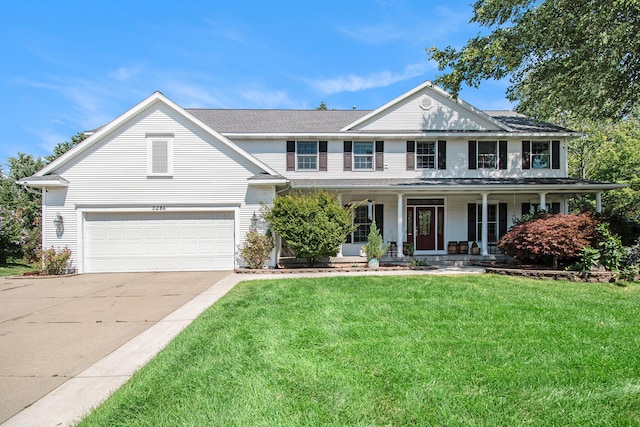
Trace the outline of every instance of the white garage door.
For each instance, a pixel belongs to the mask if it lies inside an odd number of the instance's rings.
[[[85,219],[85,241],[84,250],[85,272],[179,271],[208,270],[228,270],[234,268],[234,217],[232,212],[155,212],[153,213],[87,213]]]

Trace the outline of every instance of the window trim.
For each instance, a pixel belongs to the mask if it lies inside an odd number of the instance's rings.
[[[376,171],[376,145],[375,141],[353,141],[352,156],[352,171]],[[366,157],[371,158],[371,168],[360,168],[356,167],[356,158]],[[356,146],[359,144],[369,144],[371,147],[371,154],[356,154]]]
[[[494,170],[499,169],[499,145],[498,140],[478,140],[476,148],[476,168],[480,170]],[[494,153],[487,153],[490,155],[492,154],[494,157],[494,167],[487,167],[481,166],[480,159],[481,154],[480,153],[480,147],[482,143],[486,144],[489,143],[493,143]]]
[[[543,170],[548,169],[552,169],[552,151],[551,140],[530,140],[530,152],[529,150],[530,157],[530,169]],[[534,158],[540,156],[540,154],[534,154],[534,144],[542,144],[542,143],[546,144],[547,149],[545,150],[547,151],[546,155],[547,159],[545,167],[536,167],[534,162]]]
[[[354,210],[353,221],[353,225],[358,227],[351,234],[351,242],[355,244],[356,243],[367,243],[368,236],[373,219],[368,217],[368,205],[364,204],[364,205],[357,206]],[[365,234],[363,240],[356,240],[356,234],[360,228],[360,226],[368,227]],[[357,210],[364,210],[364,216],[368,222],[356,222],[358,215]]]
[[[438,169],[438,158],[439,160],[438,151],[438,142],[440,141],[434,140],[425,140],[423,141],[415,141],[415,170],[433,170]],[[419,156],[429,156],[433,158],[433,167],[419,167],[420,163],[419,160]],[[419,144],[433,144],[433,154],[419,154]]]
[[[296,153],[295,166],[296,171],[319,171],[319,141],[315,140],[296,140],[295,153]],[[299,154],[299,143],[315,143],[315,155],[307,154]],[[300,157],[315,157],[315,168],[300,168],[299,165],[300,165],[299,161]]]
[[[173,176],[174,158],[174,142],[173,135],[147,135],[147,176],[152,177],[169,177]],[[154,172],[154,142],[165,142],[167,151],[166,156],[167,168],[166,172]]]

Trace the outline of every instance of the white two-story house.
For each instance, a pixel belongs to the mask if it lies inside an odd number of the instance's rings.
[[[479,242],[484,255],[520,215],[539,209],[566,213],[568,199],[575,194],[595,194],[599,209],[602,192],[621,185],[569,178],[567,168],[568,141],[581,135],[556,125],[534,121],[510,111],[482,111],[427,82],[372,111],[190,109],[179,106],[158,91],[92,134],[89,138],[32,176],[19,182],[42,190],[43,247],[71,248],[74,267],[80,272],[195,270],[231,269],[242,264],[236,254],[262,205],[270,203],[277,195],[291,191],[322,189],[335,193],[342,204],[359,203],[353,222],[359,227],[347,239],[339,255],[358,255],[374,219],[386,240],[399,246],[412,244],[416,255],[446,254],[448,242]]]

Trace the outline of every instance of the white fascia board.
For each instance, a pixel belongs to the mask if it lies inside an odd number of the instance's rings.
[[[445,91],[445,90],[434,85],[431,81],[427,80],[422,84],[399,96],[380,107],[372,111],[368,114],[342,128],[341,131],[347,131],[365,122],[378,115],[382,112],[392,107],[398,103],[426,89],[431,89],[439,95],[448,99],[486,120],[496,125],[497,127],[506,131],[511,131],[511,128],[480,110],[459,98],[453,98],[451,94]]]
[[[432,193],[453,193],[468,194],[469,192],[498,194],[507,193],[536,193],[540,192],[553,193],[575,193],[612,190],[627,187],[623,184],[576,184],[568,186],[559,184],[555,185],[537,185],[539,186],[507,185],[494,186],[488,185],[459,185],[437,186],[432,185],[423,187],[411,185],[390,185],[368,186],[353,186],[337,184],[335,185],[317,185],[318,189],[337,190],[355,192],[369,192],[373,191],[382,192],[387,192],[392,191],[396,193],[409,194]],[[290,187],[303,189],[311,187],[303,186],[295,186],[295,179]]]
[[[463,132],[457,132],[439,131],[416,133],[382,133],[374,131],[363,131],[361,132],[347,132],[317,133],[267,133],[263,134],[251,133],[224,133],[223,135],[232,140],[269,140],[298,139],[316,140],[335,139],[353,140],[357,139],[364,140],[389,140],[393,139],[400,140],[406,139],[443,138],[453,138],[457,137],[464,138],[576,138],[584,135],[578,132]]]
[[[37,176],[42,176],[47,174],[76,157],[121,125],[156,103],[162,103],[168,106],[181,115],[195,124],[233,150],[263,171],[277,176],[277,172],[238,146],[226,137],[205,124],[194,116],[190,114],[177,104],[165,96],[160,92],[157,91],[95,132],[84,141],[73,148],[46,166],[34,175]]]
[[[36,179],[24,178],[16,181],[17,184],[31,187],[35,188],[52,187],[68,187],[69,183],[68,181],[60,177],[53,177],[50,179]]]

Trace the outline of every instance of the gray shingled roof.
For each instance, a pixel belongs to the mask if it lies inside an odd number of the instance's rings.
[[[218,109],[185,109],[212,128],[222,133],[291,133],[336,132],[342,128],[369,113],[369,111],[361,110],[274,110],[230,109],[226,110]]]
[[[190,113],[215,130],[224,134],[229,133],[328,133],[337,132],[344,127],[370,113],[370,110],[279,110],[267,109],[263,110],[247,109],[185,109]],[[484,111],[489,115],[507,125],[517,132],[566,132],[570,130],[548,123],[535,121],[512,111]],[[397,132],[403,132],[400,128]]]

